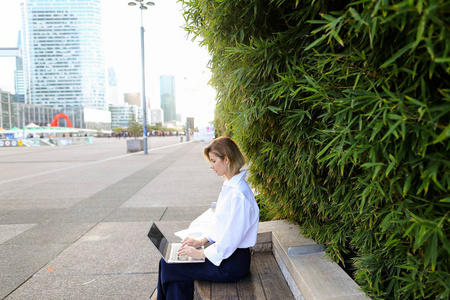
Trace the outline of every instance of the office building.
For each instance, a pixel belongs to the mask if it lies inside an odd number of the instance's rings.
[[[111,113],[111,129],[118,127],[128,128],[129,122],[132,121],[137,123],[142,124],[143,109],[135,105],[130,105],[126,103],[121,105],[109,105],[109,110]]]
[[[163,111],[164,121],[165,122],[173,121],[177,119],[176,112],[175,87],[174,76],[160,76],[160,95],[161,107]]]
[[[151,109],[151,124],[156,125],[156,124],[160,124],[161,125],[163,123],[162,118],[163,113],[162,109],[158,108],[154,109]]]
[[[141,94],[139,93],[125,93],[124,96],[124,102],[128,104],[133,105],[140,107],[142,107],[142,103]]]
[[[106,92],[107,97],[106,100],[108,104],[119,105],[123,104],[123,98],[119,97],[119,92],[117,78],[114,68],[110,67],[108,69],[108,79],[107,94]]]
[[[0,127],[6,129],[10,129],[14,127],[22,128],[31,123],[44,127],[48,126],[52,121],[55,115],[61,112],[61,108],[46,107],[21,103],[16,102],[13,100],[14,96],[10,92],[4,91],[0,89]]]
[[[14,100],[15,102],[24,103],[25,101],[24,75],[23,68],[23,59],[21,53],[22,46],[21,41],[21,32],[19,31],[17,47],[19,48],[18,54],[20,54],[15,57],[16,63],[16,68],[14,76],[15,82],[15,91]]]
[[[101,4],[102,0],[79,0],[75,1],[57,0],[25,0],[22,4],[22,45],[25,103],[36,105],[65,108],[69,112],[75,112],[76,108],[87,107],[102,110],[107,110],[106,94],[106,72],[101,29]],[[75,119],[79,116],[75,114]]]

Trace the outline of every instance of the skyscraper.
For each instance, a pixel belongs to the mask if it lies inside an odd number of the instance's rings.
[[[161,107],[163,110],[164,122],[167,122],[176,120],[176,110],[175,93],[174,80],[174,76],[160,76],[160,93]]]
[[[22,4],[22,45],[24,77],[25,103],[64,108],[75,107],[87,107],[104,110],[108,109],[105,95],[106,87],[106,72],[101,29],[101,0],[79,0],[75,1],[57,0],[24,0]]]
[[[15,102],[19,102],[23,103],[25,102],[24,95],[24,83],[23,64],[23,60],[21,55],[17,55],[19,56],[16,56],[16,61],[15,80],[15,94],[14,98]],[[20,52],[22,48],[21,41],[21,34],[19,30],[18,41],[17,46]]]

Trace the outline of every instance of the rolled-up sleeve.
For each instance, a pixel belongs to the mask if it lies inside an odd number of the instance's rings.
[[[218,267],[223,260],[231,256],[237,248],[243,248],[253,246],[257,239],[246,239],[249,232],[255,226],[255,222],[258,223],[259,216],[255,216],[256,212],[251,202],[240,191],[234,191],[232,197],[230,197],[226,207],[228,209],[229,217],[217,242],[208,247],[204,251],[205,256],[215,265]],[[256,232],[257,230],[257,224],[256,225]],[[212,238],[208,238],[209,241]]]

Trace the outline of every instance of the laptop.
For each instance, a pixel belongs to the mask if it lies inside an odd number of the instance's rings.
[[[155,223],[153,223],[149,231],[148,236],[151,241],[160,252],[162,256],[167,263],[201,263],[205,261],[205,259],[195,259],[190,257],[186,255],[178,256],[177,253],[182,244],[183,243],[170,243],[165,237]]]

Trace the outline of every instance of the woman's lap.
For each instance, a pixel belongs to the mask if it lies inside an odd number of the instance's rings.
[[[160,261],[161,266],[160,275],[163,283],[166,283],[175,281],[202,280],[224,282],[235,282],[240,280],[248,273],[250,265],[250,253],[248,249],[238,249],[231,257],[223,261],[219,268],[206,259],[205,263],[193,263],[169,264],[162,260]]]

